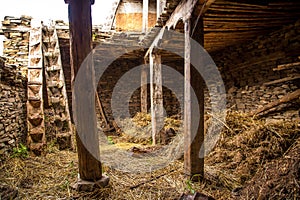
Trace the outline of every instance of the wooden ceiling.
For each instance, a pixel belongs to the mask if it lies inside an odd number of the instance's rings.
[[[216,0],[208,9],[204,15],[204,22],[205,42],[204,47],[210,52],[219,51],[229,46],[239,43],[249,42],[258,36],[268,33],[281,28],[283,26],[294,22],[300,19],[300,0]]]

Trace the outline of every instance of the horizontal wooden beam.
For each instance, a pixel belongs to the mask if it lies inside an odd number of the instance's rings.
[[[71,0],[65,0],[63,1],[67,4],[71,3],[69,2],[73,0]],[[95,0],[90,0],[92,6],[95,2]]]
[[[148,59],[149,54],[152,52],[155,47],[158,47],[160,42],[163,37],[165,31],[165,27],[163,27],[158,33],[151,45],[147,51],[144,57],[146,59]]]
[[[266,111],[267,111],[278,106],[279,105],[290,102],[294,100],[299,98],[300,96],[300,89],[297,90],[291,93],[289,93],[280,99],[277,100],[273,102],[271,102],[265,106],[261,108],[260,108],[255,111],[251,113],[250,112],[250,116],[254,116]]]
[[[294,81],[300,79],[300,75],[293,75],[295,76],[291,76],[280,79],[273,81],[271,81],[269,82],[263,84],[267,86],[272,85],[282,83],[290,81]]]
[[[287,20],[291,21],[291,16],[279,16],[281,17],[268,15],[264,16],[258,16],[252,15],[251,17],[247,16],[242,16],[244,17],[238,16],[240,17],[234,17],[230,15],[226,16],[222,15],[221,16],[209,17],[204,17],[204,24],[218,23],[231,22],[243,22],[247,23],[252,22],[256,22],[258,23],[267,21],[270,22],[270,20],[280,21],[283,20]]]
[[[205,10],[205,12],[208,8],[215,0],[206,0],[208,1],[203,0],[197,1],[199,0],[182,0],[176,8],[170,17],[167,21],[165,26],[161,29],[155,38],[153,42],[148,50],[145,55],[144,57],[146,60],[150,52],[152,52],[152,51],[154,47],[158,47],[159,43],[161,40],[163,36],[166,27],[167,28],[175,28],[179,20],[180,21],[181,20],[186,21],[186,20],[191,18],[192,16],[192,14],[197,3],[199,3],[206,6],[203,10]],[[202,10],[202,13],[196,13],[201,15],[205,13]]]
[[[273,68],[273,71],[277,71],[289,69],[298,67],[299,69],[300,65],[300,62],[294,62],[296,63],[291,63],[279,65],[278,64],[277,68]]]

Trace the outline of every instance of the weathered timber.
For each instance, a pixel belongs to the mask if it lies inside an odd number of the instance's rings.
[[[158,20],[161,16],[161,15],[163,12],[165,8],[166,4],[166,0],[157,0],[157,18]]]
[[[190,63],[191,46],[190,39],[190,28],[191,30],[190,20],[186,20],[188,21],[185,21],[185,46],[184,75],[184,142],[185,146],[184,151],[184,171],[185,175],[190,176],[192,174],[191,163],[193,161],[191,155],[192,157],[191,145],[192,141],[191,128],[192,124],[191,123],[191,88],[190,84],[191,80]]]
[[[278,64],[277,68],[274,68],[273,71],[278,71],[290,69],[296,68],[300,68],[300,62],[294,62],[296,63],[291,63],[279,65]]]
[[[150,55],[150,83],[151,103],[151,115],[152,135],[152,143],[154,146],[157,142],[157,137],[160,130],[163,126],[164,121],[163,116],[163,107],[162,80],[161,59],[161,55],[151,52]]]
[[[148,21],[149,5],[149,0],[143,0],[143,21],[142,28],[142,32],[146,33],[148,28]]]
[[[101,117],[105,124],[105,129],[102,130],[105,131],[110,131],[114,129],[115,128],[111,128],[109,124],[106,116],[104,112],[103,106],[99,97],[98,92],[96,92],[96,98],[97,102]]]
[[[265,83],[263,84],[267,86],[277,84],[286,82],[290,81],[294,81],[300,79],[300,75],[293,75],[295,76],[284,77],[286,78],[279,79]]]
[[[300,89],[297,90],[291,93],[286,95],[280,99],[276,101],[272,102],[271,102],[265,106],[261,108],[258,109],[250,114],[250,116],[254,116],[266,111],[267,111],[278,106],[282,104],[287,103],[294,100],[299,98],[300,96]]]
[[[60,150],[73,148],[72,139],[72,127],[68,101],[64,74],[62,66],[61,55],[60,51],[58,38],[55,26],[45,27],[44,25],[43,30],[42,39],[44,48],[43,49],[43,54],[45,73],[47,93],[48,98],[44,100],[51,106],[52,114],[49,120],[54,129],[57,130],[55,136]]]
[[[174,12],[173,12],[171,16],[168,20],[166,24],[167,27],[171,28],[175,28],[179,20],[187,21],[185,20],[190,19],[191,16],[196,4],[197,4],[198,0],[190,0],[184,1],[184,0],[180,2],[180,3],[176,8]]]
[[[195,27],[195,30],[199,33],[194,38],[198,43],[203,44],[203,20],[202,16],[199,20],[193,19],[192,21],[188,20],[185,23],[185,80],[185,94],[184,101],[185,105],[184,114],[184,135],[185,141],[184,164],[184,173],[191,179],[195,181],[200,180],[204,175],[204,91],[203,80],[201,76],[197,70],[190,64],[191,59],[198,63],[202,61],[200,57],[194,57],[198,55],[196,54],[194,49],[194,45],[191,45],[190,39],[191,35],[191,27]],[[191,100],[191,91],[192,87],[195,93],[197,98],[196,102]],[[197,116],[199,116],[199,120],[197,121]]]
[[[146,62],[145,60],[145,65],[142,67],[141,72],[141,112],[143,113],[147,113],[148,111],[147,105],[148,107],[147,102],[147,85],[148,71],[149,69],[147,65],[146,66]]]
[[[204,20],[205,24],[204,28],[205,34],[205,49],[209,52],[219,51],[226,48],[226,47],[253,40],[256,36],[265,34],[277,30],[284,25],[293,23],[299,19],[300,14],[298,11],[300,8],[300,3],[298,2],[263,3],[253,2],[246,3],[230,1],[215,1],[205,13]],[[230,36],[230,39],[224,39]],[[237,38],[240,41],[236,41]]]
[[[27,144],[32,152],[36,155],[41,155],[43,152],[43,148],[46,144],[45,128],[44,115],[43,88],[43,63],[42,40],[42,28],[33,28],[30,32],[29,46],[28,67],[28,88],[27,111],[27,117],[28,131]]]
[[[74,93],[74,81],[82,63],[86,57],[92,50],[92,32],[91,9],[91,2],[84,0],[79,0],[75,1],[69,1],[69,15],[70,37],[70,59],[72,75],[72,87]],[[102,171],[101,162],[94,157],[87,149],[83,144],[79,135],[76,131],[76,137],[78,153],[79,165],[79,171],[80,179],[91,181],[96,181],[102,178]],[[91,105],[89,106],[95,105],[95,96],[93,91],[82,91],[85,95],[86,104]],[[94,148],[94,154],[95,152],[99,154],[99,147],[98,136],[95,129],[94,134],[89,136],[90,138],[94,138],[89,141],[93,144],[89,144]],[[88,113],[84,110],[80,110],[81,119],[91,120],[91,117],[95,117],[95,113]],[[78,120],[78,126],[83,131],[91,129],[91,127],[87,127],[87,124],[91,124],[91,122],[84,121]],[[89,68],[85,73],[87,80],[93,80],[93,69]],[[77,95],[76,97],[73,92],[73,110],[79,109],[81,108],[76,107]],[[96,127],[96,123],[94,122],[94,126]],[[74,118],[76,122],[76,118],[74,117]]]

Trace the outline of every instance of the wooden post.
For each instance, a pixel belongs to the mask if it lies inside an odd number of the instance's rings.
[[[151,88],[150,86],[151,100],[151,113],[152,133],[152,143],[154,146],[157,142],[156,140],[159,132],[162,127],[160,126],[163,125],[163,103],[162,88],[162,84],[161,63],[161,56],[156,53],[151,52],[150,55],[150,82]]]
[[[166,5],[166,0],[157,0],[157,20],[159,18],[163,11]]]
[[[148,26],[148,21],[149,5],[149,0],[143,0],[143,23],[142,32],[145,33],[147,32]]]
[[[92,2],[87,0],[69,0],[69,11],[70,45],[70,57],[72,77],[72,91],[74,88],[74,84],[75,78],[83,61],[92,50],[92,31],[91,10],[91,6]],[[78,152],[79,166],[79,171],[80,179],[88,181],[99,181],[102,177],[102,171],[101,162],[95,158],[93,156],[90,152],[86,149],[77,133],[76,134],[77,148]],[[95,101],[95,97],[90,90],[88,93],[87,91],[86,103],[92,105]],[[94,137],[95,139],[94,143],[90,145],[96,148],[99,147],[98,136],[95,130],[95,135],[86,137]],[[86,78],[92,80],[93,74],[93,69],[86,71]],[[85,123],[79,122],[83,130],[87,130],[91,127],[86,127]],[[73,107],[76,100],[73,92]]]
[[[185,144],[190,146],[185,146],[184,159],[184,172],[190,179],[194,180],[198,180],[204,177],[204,147],[202,147],[204,140],[204,95],[203,80],[201,76],[194,67],[191,66],[190,61],[193,55],[197,56],[197,52],[193,52],[193,46],[190,41],[191,31],[191,21],[187,20],[185,23],[185,75],[185,81],[184,120],[184,136]],[[198,33],[197,31],[196,41],[203,45],[203,24],[197,26]],[[192,101],[191,96],[191,85],[197,97],[197,102]],[[194,127],[198,127],[194,139],[192,131]],[[197,57],[192,59],[198,61],[196,62],[201,62],[201,58]],[[200,115],[199,121],[194,120]],[[199,106],[199,111],[195,108]]]
[[[141,72],[141,111],[142,113],[146,113],[148,112],[147,103],[147,86],[148,70],[149,70],[147,64],[146,66],[146,62],[145,60],[145,65],[142,67]]]

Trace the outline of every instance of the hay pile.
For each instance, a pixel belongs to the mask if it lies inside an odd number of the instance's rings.
[[[258,169],[263,168],[264,164],[280,157],[287,151],[290,146],[296,142],[300,135],[298,123],[294,122],[282,122],[268,123],[264,120],[255,119],[251,118],[244,114],[233,112],[228,114],[226,119],[228,128],[225,128],[216,146],[206,159],[206,164],[223,171],[226,174],[232,176],[231,182],[225,183],[222,184],[231,190],[239,187],[245,184],[245,182],[251,179]]]
[[[299,159],[300,151],[300,140],[298,139],[297,141],[283,156],[268,163],[258,170],[258,171],[255,175],[238,194],[236,199],[250,199],[250,197],[256,199],[299,199],[300,195],[300,157]]]
[[[116,130],[119,130],[118,135],[120,136],[116,137],[113,137],[116,143],[125,142],[144,144],[144,145],[151,144],[152,142],[151,129],[152,131],[151,122],[151,115],[147,113],[142,113],[140,112],[135,115],[132,119],[128,118],[120,120],[118,120],[119,125],[123,128]],[[178,134],[179,133],[183,131],[181,130],[182,124],[182,120],[178,120],[176,116],[172,116],[170,117],[166,117],[164,120],[164,126],[161,131],[161,132],[165,132],[167,130],[171,128]]]
[[[78,192],[71,187],[76,182],[78,162],[77,161],[77,153],[66,151],[55,151],[44,157],[30,157],[26,159],[17,158],[9,159],[5,164],[0,167],[0,196],[4,198],[4,190],[1,194],[1,188],[8,188],[12,191],[17,194],[19,199],[105,199],[112,200],[121,199],[132,200],[141,199],[145,200],[162,199],[178,199],[182,193],[189,193],[192,189],[199,190],[204,194],[218,196],[224,196],[227,192],[206,181],[193,185],[189,182],[187,182],[182,172],[183,171],[182,162],[175,162],[163,169],[158,170],[151,173],[136,174],[132,173],[126,173],[114,170],[104,166],[103,169],[104,173],[109,176],[110,182],[107,187],[100,189],[96,189],[92,192]]]
[[[252,119],[243,114],[234,112],[227,115],[227,128],[223,130],[221,138],[212,152],[206,157],[205,174],[205,180],[199,183],[192,183],[186,180],[183,174],[183,161],[177,161],[162,169],[149,173],[138,174],[121,172],[104,166],[103,170],[110,178],[110,183],[107,187],[90,192],[78,192],[72,189],[71,185],[76,182],[78,165],[76,153],[68,151],[59,151],[53,146],[48,147],[48,154],[44,157],[10,158],[4,163],[0,164],[0,196],[4,198],[6,194],[17,195],[21,199],[124,199],[128,200],[139,199],[178,199],[182,193],[187,193],[198,191],[214,198],[221,199],[297,199],[299,194],[299,165],[300,144],[299,125],[295,122],[267,123],[263,120]]]
[[[77,176],[77,161],[75,153],[66,151],[59,152],[58,150],[52,151],[44,157],[38,157],[18,158],[20,157],[10,158],[7,162],[0,166],[0,184],[3,188],[9,186],[17,191],[19,199],[54,199],[71,197],[71,190],[70,186]],[[5,196],[2,193],[0,196]]]

